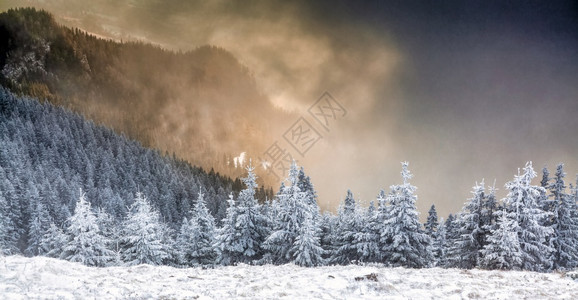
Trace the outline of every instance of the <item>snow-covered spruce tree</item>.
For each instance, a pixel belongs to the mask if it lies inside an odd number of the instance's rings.
[[[64,250],[68,242],[68,236],[57,226],[53,223],[51,223],[48,230],[43,237],[41,244],[42,252],[47,257],[59,258]]]
[[[538,206],[544,211],[549,212],[552,214],[543,220],[543,225],[551,227],[554,223],[554,218],[556,217],[554,212],[556,208],[554,197],[555,197],[555,191],[551,191],[553,194],[548,195],[547,191],[552,189],[553,184],[549,183],[552,179],[550,177],[550,173],[546,166],[542,170],[542,178],[540,182],[540,186],[542,187],[540,198],[538,200]]]
[[[570,270],[578,267],[578,209],[575,198],[565,192],[566,187],[563,179],[565,176],[563,169],[563,164],[559,164],[554,178],[554,182],[549,186],[554,199],[553,224],[554,234],[551,239],[552,245],[555,249],[554,256],[554,263],[553,268],[560,270]]]
[[[107,247],[117,253],[117,264],[120,263],[119,248],[119,241],[121,237],[121,232],[120,227],[117,221],[109,214],[103,210],[104,209],[99,208],[96,213],[97,224],[101,230],[102,235],[107,239],[109,243]]]
[[[375,219],[376,232],[379,236],[378,241],[379,253],[379,257],[378,262],[385,262],[387,259],[383,250],[387,245],[387,240],[381,237],[386,230],[386,225],[387,227],[386,221],[389,216],[389,211],[391,207],[388,203],[388,197],[383,189],[379,192],[376,200],[378,205],[376,214]]]
[[[214,247],[215,239],[215,222],[205,205],[203,194],[199,191],[199,196],[191,214],[190,220],[184,219],[179,234],[177,238],[176,247],[179,254],[179,264],[184,265],[193,266],[214,264],[216,257],[216,251]]]
[[[33,211],[30,217],[28,228],[28,246],[24,253],[30,256],[43,255],[45,254],[41,246],[42,241],[44,236],[48,230],[52,221],[48,212],[43,204],[39,200],[35,205],[36,208]]]
[[[504,210],[495,214],[499,216],[497,228],[492,230],[490,236],[488,236],[488,244],[484,246],[484,248],[480,250],[481,255],[480,262],[480,266],[487,269],[512,270],[512,269],[517,270],[521,268],[522,264],[522,250],[519,243],[517,231],[519,227],[513,213],[509,214]]]
[[[409,180],[413,177],[408,168],[408,162],[402,162],[402,172],[403,184],[390,186],[392,191],[388,196],[388,201],[391,205],[387,215],[385,231],[382,234],[381,238],[384,242],[385,246],[383,250],[387,258],[386,263],[395,266],[401,266],[415,268],[429,267],[434,259],[430,249],[431,241],[429,236],[423,232],[418,216],[416,205],[417,196],[414,194],[417,188],[410,184]]]
[[[151,207],[145,196],[141,192],[137,192],[133,203],[130,207],[127,217],[123,223],[120,244],[121,260],[128,266],[141,264],[160,265],[169,257],[167,246],[163,242],[164,229],[160,220],[159,213]]]
[[[311,181],[310,177],[306,175],[302,166],[299,169],[297,185],[300,191],[306,193],[305,198],[307,200],[307,204],[311,210],[313,217],[314,222],[320,222],[320,210],[317,201],[317,193],[312,182]]]
[[[79,262],[89,266],[96,266],[101,267],[108,266],[110,261],[114,259],[114,252],[106,248],[107,241],[101,233],[96,221],[96,217],[92,211],[90,203],[85,200],[85,195],[81,189],[79,200],[76,205],[74,213],[69,220],[69,225],[66,231],[68,237],[68,241],[60,256],[63,259],[75,262]]]
[[[4,226],[5,234],[2,242],[3,246],[3,251],[5,255],[12,255],[21,253],[18,244],[24,232],[21,222],[22,218],[22,211],[16,189],[12,183],[12,180],[7,177],[1,166],[0,169],[0,190],[2,192],[6,207],[4,214]]]
[[[295,161],[292,162],[287,180],[291,185],[286,186],[277,194],[277,202],[276,215],[273,221],[273,230],[264,243],[263,248],[267,250],[268,260],[276,264],[282,264],[287,263],[293,260],[295,255],[292,251],[296,249],[294,246],[297,236],[300,235],[301,228],[306,219],[311,219],[310,227],[317,227],[316,231],[319,231],[319,209],[311,191],[302,191],[299,185],[299,171]]]
[[[216,242],[219,253],[218,263],[226,265],[234,265],[238,263],[245,263],[249,264],[261,259],[263,255],[261,246],[268,235],[267,226],[268,221],[265,216],[261,214],[260,206],[255,198],[256,178],[253,167],[249,164],[246,168],[248,177],[242,178],[246,188],[241,191],[235,204],[231,203],[222,227],[219,231]]]
[[[437,212],[435,206],[433,204],[428,212],[428,217],[425,224],[424,223],[425,232],[431,237],[429,238],[434,238],[435,233],[437,230],[439,225]]]
[[[343,265],[358,261],[358,254],[356,246],[354,242],[355,234],[359,232],[359,228],[362,221],[360,211],[357,206],[352,192],[349,189],[343,204],[338,209],[337,222],[335,232],[335,249],[330,261],[332,264],[341,264]]]
[[[451,263],[455,260],[451,256],[450,249],[456,242],[458,238],[458,228],[456,228],[456,217],[450,213],[448,217],[443,223],[443,235],[439,234],[436,238],[436,245],[439,245],[434,250],[438,251],[438,256],[435,257],[436,261],[436,266],[446,268],[451,267]]]
[[[484,235],[483,225],[481,221],[482,213],[482,206],[485,199],[485,192],[484,181],[482,180],[481,184],[476,183],[471,192],[473,196],[469,198],[456,220],[457,234],[457,238],[453,246],[449,249],[450,259],[450,266],[460,268],[470,269],[478,266],[479,252],[484,246]]]
[[[337,237],[336,235],[337,221],[337,217],[333,214],[327,211],[322,214],[321,219],[320,225],[321,233],[321,245],[324,250],[323,257],[327,263],[334,254]]]
[[[7,202],[3,195],[2,191],[0,189],[0,255],[9,254],[8,235],[8,231],[9,221],[7,215],[8,207]]]
[[[482,209],[480,219],[482,226],[482,230],[483,244],[484,246],[488,243],[487,238],[491,233],[491,231],[497,228],[497,216],[496,211],[501,210],[498,206],[496,196],[495,179],[493,185],[489,189],[489,193],[487,193],[482,204]]]
[[[532,163],[528,162],[524,168],[522,173],[515,176],[513,181],[506,183],[506,189],[509,191],[507,197],[503,199],[504,207],[508,216],[516,221],[518,226],[516,229],[520,246],[522,250],[522,259],[521,268],[525,270],[538,271],[544,271],[550,269],[552,265],[551,256],[554,249],[546,244],[547,238],[553,235],[553,231],[551,227],[547,227],[543,225],[543,220],[549,216],[538,205],[539,198],[544,192],[542,187],[532,185],[531,182],[537,175],[532,167]]]
[[[352,244],[355,248],[357,252],[357,260],[360,262],[381,262],[380,235],[380,226],[384,223],[379,221],[379,216],[372,201],[367,210],[358,214],[361,216],[357,231],[354,235]]]
[[[217,251],[217,258],[216,262],[222,265],[231,265],[237,260],[234,258],[237,254],[234,248],[232,248],[232,244],[235,238],[235,227],[237,215],[237,204],[234,198],[232,192],[229,196],[228,205],[226,212],[225,217],[222,221],[222,226],[216,230],[215,242],[214,247]]]
[[[295,239],[292,249],[290,251],[294,257],[295,264],[306,267],[311,267],[323,265],[326,261],[323,259],[324,251],[320,244],[320,237],[321,231],[319,227],[316,223],[312,215],[306,217],[303,223],[299,228],[299,232]]]
[[[445,222],[442,217],[439,223],[438,228],[434,235],[432,243],[432,253],[434,260],[433,266],[444,266],[445,262],[445,258],[448,245],[447,244],[447,230],[446,226],[447,226],[446,222]]]

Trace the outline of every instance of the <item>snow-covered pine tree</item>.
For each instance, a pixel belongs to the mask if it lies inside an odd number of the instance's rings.
[[[460,268],[470,269],[477,266],[480,254],[479,252],[484,246],[484,235],[483,225],[481,221],[483,204],[485,200],[485,190],[484,181],[482,180],[481,184],[476,183],[471,192],[473,196],[469,198],[458,217],[456,221],[457,233],[457,239],[454,244],[449,250],[450,260],[450,266]]]
[[[522,265],[522,250],[520,246],[517,231],[519,227],[515,218],[514,212],[509,214],[504,210],[495,214],[499,216],[498,221],[497,228],[492,230],[490,236],[488,236],[488,244],[484,246],[484,248],[480,250],[481,255],[480,260],[480,266],[487,269],[494,269],[505,270],[520,269]]]
[[[238,252],[233,246],[236,232],[235,227],[237,216],[237,204],[232,193],[229,194],[228,206],[226,212],[225,217],[222,221],[222,226],[216,230],[215,243],[214,247],[217,251],[217,263],[223,265],[231,265],[237,262],[236,257]]]
[[[8,206],[7,202],[3,195],[2,191],[0,189],[0,255],[4,255],[9,254],[8,235],[8,231],[9,221],[7,216]]]
[[[563,169],[563,164],[559,164],[554,178],[554,182],[549,186],[554,199],[553,224],[554,234],[551,239],[553,248],[555,249],[554,256],[554,263],[553,268],[559,270],[570,270],[578,267],[578,209],[575,198],[565,192],[566,187],[563,179],[565,176]]]
[[[497,227],[497,215],[496,213],[499,209],[498,204],[496,198],[495,179],[493,185],[489,188],[489,192],[482,203],[482,209],[480,219],[482,226],[482,234],[483,240],[482,245],[486,246],[487,242],[487,237],[491,234],[491,230],[496,229]]]
[[[558,215],[557,211],[560,203],[560,186],[562,189],[562,194],[565,187],[562,178],[564,174],[560,174],[561,168],[558,169],[557,178],[554,183],[550,183],[553,178],[550,177],[550,173],[546,166],[542,169],[542,178],[540,182],[541,189],[539,198],[537,200],[537,206],[547,214],[541,221],[541,225],[551,228],[553,232],[553,235],[545,237],[545,243],[556,250],[556,235],[557,219]],[[553,262],[552,267],[553,267],[556,260],[556,254],[555,251],[550,253],[550,257],[547,259]]]
[[[109,264],[113,265],[118,265],[121,263],[120,252],[120,247],[119,242],[121,238],[121,231],[120,227],[118,223],[110,214],[106,213],[103,209],[99,208],[96,213],[96,221],[102,234],[105,238],[107,242],[107,248],[114,252],[114,257]]]
[[[79,200],[76,205],[74,213],[69,220],[69,225],[67,229],[68,242],[60,256],[63,259],[75,262],[79,262],[89,266],[94,266],[103,267],[108,265],[110,261],[114,259],[114,252],[106,248],[107,241],[100,231],[94,213],[92,212],[90,203],[86,201],[85,196],[81,189]]]
[[[392,208],[388,204],[388,198],[383,188],[379,193],[376,200],[378,205],[375,220],[376,231],[379,236],[378,242],[379,252],[379,262],[385,262],[387,258],[382,250],[386,247],[386,239],[382,238],[383,234],[386,230],[386,225],[387,227],[386,221],[389,215],[389,209]]]
[[[133,203],[130,207],[127,217],[123,223],[123,229],[121,235],[120,249],[122,261],[128,266],[142,264],[158,265],[162,264],[163,260],[169,257],[167,246],[163,242],[163,227],[160,220],[159,213],[151,207],[147,199],[141,192],[137,192]]]
[[[327,211],[322,214],[321,219],[320,225],[321,233],[321,245],[324,250],[323,257],[327,263],[334,254],[337,237],[336,235],[337,219],[335,215]]]
[[[433,266],[443,266],[445,263],[445,259],[447,248],[447,235],[446,222],[441,217],[437,230],[434,234],[432,245],[432,253],[434,260]]]
[[[552,213],[550,217],[544,219],[544,224],[542,225],[548,226],[552,226],[554,222],[551,219],[555,217],[554,213],[555,207],[555,200],[550,198],[556,197],[553,195],[548,195],[546,191],[551,190],[552,186],[550,182],[553,178],[550,178],[550,173],[546,166],[542,170],[542,178],[540,182],[540,186],[542,187],[540,198],[538,200],[538,204],[541,209],[547,212],[551,212]]]
[[[287,180],[290,184],[277,194],[277,202],[276,215],[274,221],[273,230],[264,242],[263,246],[268,252],[268,260],[276,264],[282,264],[287,263],[293,260],[295,256],[292,252],[295,248],[294,246],[296,238],[300,233],[301,227],[307,218],[311,219],[310,227],[317,227],[316,231],[319,231],[319,209],[315,200],[311,190],[312,184],[303,185],[309,191],[302,191],[299,185],[299,176],[300,172],[295,161],[293,161],[289,171]]]
[[[452,247],[456,242],[458,238],[459,234],[456,222],[456,218],[453,214],[449,214],[447,219],[443,223],[444,236],[438,234],[437,239],[439,239],[437,251],[441,254],[436,258],[436,266],[446,268],[451,267],[451,263],[456,260],[452,258],[450,251]]]
[[[216,245],[219,250],[219,255],[218,262],[227,265],[234,265],[238,263],[245,263],[250,264],[262,258],[263,254],[261,246],[268,234],[267,229],[268,222],[265,216],[261,214],[260,206],[255,198],[256,180],[254,169],[250,163],[246,168],[248,176],[242,179],[246,187],[239,194],[236,204],[230,206],[227,211],[227,215],[220,230],[217,238]]]
[[[335,249],[331,258],[331,263],[345,265],[354,262],[358,260],[358,254],[356,246],[354,243],[355,234],[359,232],[359,227],[361,223],[361,216],[360,211],[357,206],[352,192],[349,189],[343,204],[338,208],[337,222],[335,232]]]
[[[358,225],[358,230],[354,235],[352,245],[357,249],[357,260],[360,262],[381,262],[380,235],[380,226],[383,224],[379,222],[379,216],[372,201],[366,212],[360,212],[361,217],[360,222]]]
[[[41,255],[45,254],[41,246],[42,241],[44,236],[48,230],[52,221],[50,217],[49,213],[45,207],[40,201],[36,201],[35,208],[32,213],[29,220],[28,231],[28,246],[24,253],[31,256]]]
[[[203,195],[200,191],[199,196],[191,214],[190,221],[185,218],[178,236],[176,245],[179,255],[179,263],[183,265],[193,266],[214,264],[216,257],[216,251],[214,247],[215,241],[215,225],[214,219],[206,207]]]
[[[323,259],[324,251],[320,244],[320,237],[321,231],[318,225],[316,225],[313,216],[307,216],[299,228],[299,232],[295,239],[293,247],[289,252],[293,254],[295,264],[306,267],[311,267],[323,265],[326,261]]]
[[[41,244],[42,252],[47,257],[59,258],[64,250],[68,242],[69,237],[57,226],[53,223],[51,223],[48,230],[43,237]]]
[[[22,216],[22,210],[20,206],[20,202],[15,188],[10,179],[6,175],[1,166],[0,169],[0,190],[3,193],[3,197],[6,203],[6,207],[4,219],[5,233],[3,241],[3,252],[7,255],[12,255],[20,253],[20,250],[18,244],[24,232],[21,224]]]
[[[415,268],[429,267],[433,261],[433,257],[430,246],[432,241],[429,236],[423,232],[418,216],[416,205],[417,196],[414,194],[417,188],[409,183],[410,180],[413,176],[408,169],[408,162],[402,162],[402,172],[403,184],[390,186],[392,191],[388,196],[388,201],[391,205],[387,215],[385,231],[382,234],[381,238],[384,242],[385,246],[383,250],[387,258],[387,263],[393,266],[401,266]]]
[[[312,182],[311,181],[310,177],[306,175],[302,166],[299,169],[297,185],[300,191],[306,193],[305,197],[307,204],[311,210],[313,214],[313,222],[320,222],[320,210],[317,201],[317,193]]]
[[[541,209],[538,204],[538,200],[544,192],[543,188],[538,186],[532,185],[531,182],[537,175],[532,166],[532,162],[528,162],[524,168],[522,173],[515,176],[513,181],[506,183],[506,188],[509,192],[503,201],[504,207],[508,216],[515,220],[518,226],[516,229],[520,246],[522,250],[522,259],[521,268],[525,270],[538,271],[544,271],[550,269],[552,265],[551,256],[554,249],[546,244],[547,238],[553,235],[553,231],[551,227],[547,227],[543,225],[544,220],[549,215]]]
[[[431,237],[429,238],[434,238],[434,235],[437,230],[439,225],[437,212],[434,204],[433,206],[433,203],[428,213],[428,217],[425,224],[424,223],[425,232]]]

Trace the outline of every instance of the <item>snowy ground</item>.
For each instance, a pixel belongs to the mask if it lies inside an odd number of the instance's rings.
[[[90,268],[82,265],[44,257],[28,258],[14,256],[0,258],[0,299],[114,299],[118,298],[189,299],[237,299],[241,298],[264,299],[412,299],[461,299],[465,298],[502,299],[578,299],[578,283],[560,273],[546,274],[523,272],[441,269],[436,268],[418,270],[399,268],[348,266],[338,266],[314,268],[303,268],[292,265],[276,266],[253,266],[221,267],[215,269],[155,267],[144,265],[132,267]]]

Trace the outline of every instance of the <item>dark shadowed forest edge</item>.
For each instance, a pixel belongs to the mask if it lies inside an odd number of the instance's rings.
[[[0,83],[14,93],[45,100],[79,113],[99,124],[103,124],[140,142],[145,146],[169,152],[196,165],[235,177],[241,175],[243,170],[234,166],[233,157],[244,151],[256,158],[266,149],[270,126],[267,116],[277,121],[285,116],[284,112],[274,109],[265,96],[260,93],[249,70],[238,62],[235,57],[224,49],[212,46],[202,46],[186,52],[173,52],[148,44],[137,42],[120,42],[98,38],[78,29],[73,29],[58,25],[50,13],[32,8],[10,9],[0,14]],[[270,185],[279,183],[268,181],[263,175],[259,182]]]

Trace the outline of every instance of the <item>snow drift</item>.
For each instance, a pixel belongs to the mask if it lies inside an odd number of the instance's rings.
[[[312,268],[304,268],[291,264],[276,266],[257,266],[239,265],[212,269],[192,268],[180,269],[163,266],[142,265],[127,267],[94,268],[71,262],[43,257],[26,258],[19,256],[0,257],[0,294],[5,299],[90,299],[144,298],[209,299],[251,298],[266,299],[349,299],[353,298],[376,299],[448,299],[475,298],[508,299],[578,299],[578,283],[561,273],[536,273],[532,272],[443,269],[435,268],[425,269],[388,268],[381,266],[331,266]]]

